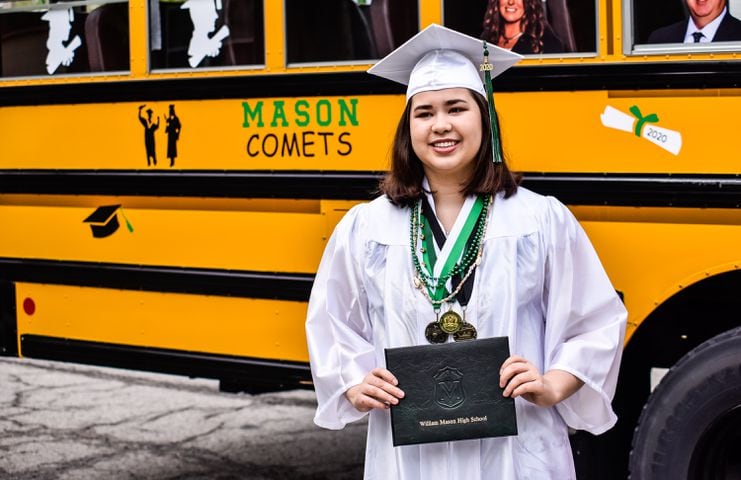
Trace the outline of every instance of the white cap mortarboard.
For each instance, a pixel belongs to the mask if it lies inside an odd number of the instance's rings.
[[[72,8],[66,9],[59,9],[49,10],[41,16],[41,20],[47,21],[51,23],[58,23],[62,22],[66,23],[74,21],[74,14]]]
[[[417,93],[425,91],[464,87],[478,92],[487,97],[484,87],[484,73],[479,68],[484,58],[484,41],[461,33],[436,24],[432,24],[418,33],[369,69],[369,73],[407,85],[407,100]],[[500,74],[524,57],[520,55],[492,45],[488,45],[489,62],[494,66],[490,73],[492,78]]]
[[[206,10],[214,4],[213,0],[187,0],[181,5],[180,9],[185,9]],[[215,0],[215,6],[216,10],[222,10],[222,4],[221,0]]]

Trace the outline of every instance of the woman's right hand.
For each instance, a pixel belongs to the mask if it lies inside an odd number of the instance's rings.
[[[391,372],[383,368],[375,368],[365,377],[361,383],[350,388],[345,392],[345,396],[355,409],[361,412],[367,412],[374,408],[387,409],[392,405],[398,404],[399,400],[404,397],[404,392],[396,386],[399,383]]]

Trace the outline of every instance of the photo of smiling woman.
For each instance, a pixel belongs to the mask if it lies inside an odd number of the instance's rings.
[[[481,40],[432,24],[371,68],[368,72],[407,85],[406,103],[393,140],[390,169],[380,185],[381,197],[350,209],[330,237],[318,270],[310,298],[306,326],[311,367],[318,404],[314,422],[324,428],[339,429],[368,415],[365,479],[454,479],[576,478],[568,435],[569,428],[601,434],[617,422],[610,403],[615,390],[625,330],[626,311],[581,226],[567,208],[555,198],[538,195],[520,186],[502,154],[497,119],[478,66],[492,61],[498,75],[521,57],[489,45],[485,61]],[[464,342],[493,337],[508,337],[511,356],[496,366],[504,396],[514,398],[518,435],[393,447],[390,411],[405,399],[404,387],[385,366],[384,348]],[[462,319],[454,333],[441,332],[440,312]]]
[[[561,53],[565,51],[563,43],[556,35],[546,21],[542,0],[489,0],[484,19],[483,26],[482,38],[502,48],[521,54],[538,54]]]

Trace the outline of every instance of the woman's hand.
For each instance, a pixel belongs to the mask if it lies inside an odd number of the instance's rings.
[[[374,408],[386,409],[393,405],[398,404],[399,400],[404,397],[404,392],[397,387],[398,383],[397,379],[387,370],[383,368],[375,368],[365,377],[361,383],[350,388],[344,393],[349,402],[360,412],[367,412]]]
[[[544,407],[552,406],[567,398],[574,393],[582,386],[583,382],[573,375],[563,370],[551,370],[541,375],[537,368],[526,359],[516,355],[512,355],[502,365],[500,369],[500,387],[504,388],[503,395],[514,398],[521,396],[533,404]]]

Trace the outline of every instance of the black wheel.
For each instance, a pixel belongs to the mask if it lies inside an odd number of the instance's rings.
[[[706,341],[685,355],[670,370],[648,399],[634,433],[629,466],[631,480],[700,479],[741,479],[741,326],[723,333]]]

